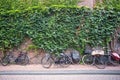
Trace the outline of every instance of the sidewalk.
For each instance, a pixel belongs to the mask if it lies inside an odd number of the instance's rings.
[[[47,71],[58,70],[120,70],[120,66],[106,66],[106,68],[104,69],[97,69],[97,67],[95,66],[85,65],[79,64],[81,65],[70,65],[69,67],[65,68],[60,67],[55,65],[52,65],[49,69],[43,68],[41,64],[32,64],[23,66],[19,65],[12,65],[4,66],[0,65],[0,71],[19,71],[17,70],[22,71],[42,71],[40,70],[44,71],[49,70]]]

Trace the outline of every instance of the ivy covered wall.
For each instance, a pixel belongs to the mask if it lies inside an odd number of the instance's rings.
[[[12,10],[0,12],[0,48],[4,50],[8,50],[13,48],[16,47],[20,46],[20,45],[23,41],[25,37],[29,37],[31,39],[35,46],[36,46],[47,51],[51,51],[58,52],[63,50],[67,48],[73,48],[78,49],[81,51],[83,51],[86,44],[90,44],[92,46],[99,46],[97,45],[103,46],[111,40],[111,35],[114,35],[114,30],[118,27],[120,27],[120,12],[110,9],[109,10],[105,9],[96,9],[92,10],[88,8],[82,7],[81,8],[74,6],[66,6],[61,5],[57,6],[53,6],[47,7],[41,8],[43,7],[36,6],[23,10]]]

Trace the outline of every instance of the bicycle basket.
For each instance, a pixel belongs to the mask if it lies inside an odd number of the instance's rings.
[[[96,50],[92,51],[92,54],[90,55],[104,55],[104,51],[102,50]]]

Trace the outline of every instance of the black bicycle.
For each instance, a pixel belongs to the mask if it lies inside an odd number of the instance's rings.
[[[7,66],[8,64],[13,63],[24,65],[28,64],[29,62],[29,58],[27,54],[27,52],[19,52],[21,53],[17,56],[19,57],[16,57],[14,56],[12,51],[8,52],[8,54],[2,58],[1,63],[3,66]]]
[[[111,65],[116,66],[120,65],[119,63],[120,59],[120,57],[117,53],[112,51],[112,50],[107,49],[106,54],[104,56],[103,60],[106,65]]]
[[[88,65],[94,65],[99,69],[104,69],[105,67],[105,62],[103,60],[104,56],[103,53],[105,53],[101,50],[93,50],[92,53],[87,54],[82,57],[82,60],[83,64]],[[91,54],[94,53],[96,54]]]
[[[61,52],[59,56],[54,56],[50,53],[46,53],[44,57],[41,59],[41,63],[44,68],[50,68],[51,67],[53,63],[57,65],[60,65],[62,67],[67,67],[72,63],[71,58],[66,55],[67,54],[62,53]]]

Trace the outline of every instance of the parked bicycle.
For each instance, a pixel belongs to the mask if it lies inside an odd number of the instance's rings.
[[[29,58],[27,54],[27,52],[19,52],[21,53],[17,56],[19,57],[16,57],[14,56],[12,51],[8,52],[8,54],[2,58],[1,63],[3,66],[7,66],[8,64],[13,63],[24,65],[28,64],[29,62]]]
[[[114,66],[118,66],[119,64],[120,59],[120,55],[118,55],[118,53],[114,51],[110,50],[107,48],[106,53],[104,56],[103,60],[106,66],[107,65],[111,65],[112,64]]]
[[[72,48],[69,48],[65,50],[64,53],[71,58],[72,62],[72,64],[80,64],[81,59],[81,55],[80,55],[79,51],[76,50]]]
[[[71,58],[66,55],[67,54],[62,53],[61,52],[59,56],[55,56],[51,54],[53,53],[46,53],[44,57],[41,59],[41,63],[44,68],[49,68],[53,65],[52,64],[60,65],[62,67],[67,67],[72,63]]]
[[[87,54],[83,56],[82,59],[83,64],[88,65],[94,65],[99,69],[104,69],[105,67],[105,62],[103,61],[104,55],[104,51],[102,49],[98,48],[97,48],[92,51],[90,52],[92,53],[85,53]]]

